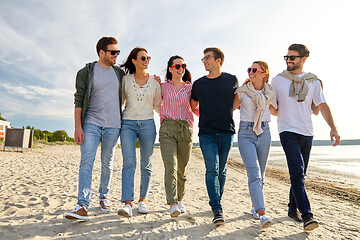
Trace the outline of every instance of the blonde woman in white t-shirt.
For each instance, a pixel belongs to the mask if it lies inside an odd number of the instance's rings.
[[[236,91],[237,95],[234,99],[234,110],[240,106],[240,124],[238,134],[238,145],[241,156],[247,171],[249,192],[253,206],[251,212],[255,219],[260,219],[260,224],[262,228],[266,228],[272,224],[271,218],[266,215],[263,194],[263,188],[266,166],[271,140],[269,125],[271,112],[276,116],[276,97],[275,90],[267,83],[269,78],[269,69],[266,62],[256,61],[252,65],[248,70],[249,79],[240,87]]]
[[[120,66],[125,68],[126,75],[123,78],[123,103],[125,103],[125,107],[122,113],[122,120],[120,138],[123,158],[122,181],[122,196],[121,201],[126,205],[118,211],[118,214],[125,217],[132,217],[132,203],[134,200],[134,178],[136,166],[136,147],[137,139],[139,139],[140,149],[140,165],[141,170],[140,193],[138,204],[138,209],[140,213],[147,213],[148,211],[145,204],[145,200],[148,195],[152,170],[152,158],[156,133],[156,129],[154,121],[154,109],[159,112],[161,104],[161,91],[160,84],[150,74],[146,72],[150,59],[146,49],[142,48],[136,47],[130,53],[125,63]]]

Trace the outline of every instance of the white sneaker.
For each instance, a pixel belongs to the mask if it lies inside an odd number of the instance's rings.
[[[65,214],[65,218],[69,219],[82,220],[88,220],[88,208],[84,205],[82,205],[76,204],[75,209],[70,212],[69,212]]]
[[[260,215],[260,224],[263,229],[269,227],[272,223],[271,219],[267,216],[266,215],[262,215],[261,217]]]
[[[140,201],[139,203],[138,201],[138,209],[139,213],[145,214],[148,213],[148,210],[146,206],[144,201]]]
[[[186,211],[186,209],[182,202],[183,201],[178,201],[178,207],[181,213],[185,213]]]
[[[173,205],[170,209],[170,215],[173,219],[173,217],[178,217],[180,214],[181,213],[180,210],[177,205]]]
[[[106,212],[111,212],[112,210],[109,204],[109,200],[107,198],[104,198],[100,199],[100,205],[101,211]]]
[[[255,219],[259,219],[260,218],[258,214],[255,210],[253,206],[251,209],[251,213]]]
[[[117,213],[118,213],[118,215],[129,218],[133,216],[132,211],[132,207],[128,204],[126,204],[123,208],[119,209]]]

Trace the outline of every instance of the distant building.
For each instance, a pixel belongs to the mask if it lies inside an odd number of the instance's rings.
[[[11,122],[0,120],[0,139],[4,139],[5,135],[6,128],[11,128],[10,123]]]

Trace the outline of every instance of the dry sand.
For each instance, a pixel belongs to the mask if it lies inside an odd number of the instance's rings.
[[[233,153],[229,164],[228,175],[222,202],[226,224],[217,228],[211,223],[212,217],[205,186],[204,165],[200,149],[193,149],[189,170],[187,189],[184,201],[188,211],[175,219],[170,218],[165,199],[163,179],[164,170],[159,149],[155,149],[154,154],[152,183],[147,203],[150,212],[145,215],[140,214],[134,209],[134,218],[128,219],[118,216],[115,211],[110,213],[101,213],[98,204],[98,194],[100,161],[98,153],[94,166],[91,204],[89,210],[89,221],[72,221],[64,218],[65,212],[72,210],[76,203],[78,170],[80,158],[79,146],[42,146],[23,153],[10,151],[0,152],[0,239],[204,239],[360,239],[360,221],[359,190],[349,191],[329,181],[334,178],[331,172],[321,175],[324,181],[317,181],[316,177],[307,180],[308,192],[314,214],[321,227],[309,233],[303,231],[302,224],[294,221],[287,216],[287,202],[289,186],[287,174],[284,167],[268,167],[266,183],[264,188],[267,213],[272,219],[274,224],[265,230],[261,230],[258,220],[253,219],[249,212],[250,208],[250,198],[248,193],[246,172],[239,163],[240,155]],[[111,192],[112,208],[117,211],[121,206],[121,169],[122,165],[121,150],[117,148]],[[139,192],[139,172],[137,169],[135,195],[137,199]]]

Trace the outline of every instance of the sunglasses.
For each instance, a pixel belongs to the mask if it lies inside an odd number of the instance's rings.
[[[147,61],[146,60],[150,61],[151,59],[151,57],[150,56],[144,57],[146,56],[141,56],[141,58],[139,58],[143,61]]]
[[[120,54],[120,50],[105,50],[103,51],[108,52],[108,51],[112,54],[110,55],[115,55],[115,54],[119,55]]]
[[[184,62],[184,64],[176,64],[172,66],[171,67],[171,68],[175,67],[176,69],[180,69],[181,66],[183,69],[186,69],[186,65],[187,66]]]
[[[286,60],[291,59],[289,60],[294,61],[296,58],[297,57],[301,58],[305,56],[293,56],[295,55],[290,56],[286,55],[285,57],[284,55],[284,60]]]
[[[211,55],[207,55],[200,60],[203,62],[205,61],[203,60],[207,60],[211,57],[214,57],[215,59],[215,56]]]
[[[260,72],[265,72],[263,70],[256,68],[248,68],[247,71],[249,74],[252,70],[253,73]]]

